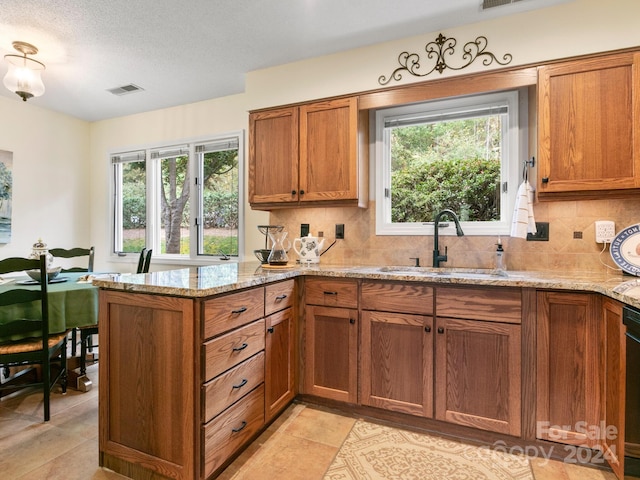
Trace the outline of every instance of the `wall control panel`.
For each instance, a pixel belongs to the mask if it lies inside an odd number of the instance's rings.
[[[597,243],[611,243],[615,235],[615,223],[612,221],[595,221],[595,238]]]

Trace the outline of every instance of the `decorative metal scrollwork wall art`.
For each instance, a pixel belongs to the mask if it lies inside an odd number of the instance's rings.
[[[475,41],[468,42],[463,46],[462,64],[457,66],[448,64],[445,57],[454,55],[457,40],[453,38],[447,38],[441,32],[435,40],[430,42],[425,46],[426,56],[429,60],[436,62],[429,71],[422,71],[420,54],[416,53],[402,52],[397,59],[401,67],[396,68],[389,77],[380,76],[378,82],[382,85],[387,85],[391,80],[400,81],[404,70],[413,76],[424,77],[435,71],[442,74],[445,69],[461,70],[469,66],[479,57],[483,57],[483,65],[487,66],[495,61],[500,65],[508,65],[512,60],[512,54],[504,54],[501,62],[492,52],[486,51],[488,43],[487,38],[483,36],[478,36]]]

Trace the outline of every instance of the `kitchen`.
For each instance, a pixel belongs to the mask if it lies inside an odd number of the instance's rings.
[[[110,251],[109,225],[101,219],[109,218],[108,172],[104,154],[115,147],[203,135],[212,131],[247,129],[247,111],[267,107],[379,88],[376,79],[387,71],[400,50],[421,48],[438,32],[430,32],[418,38],[395,42],[248,73],[245,93],[173,108],[90,123],[36,108],[1,98],[3,110],[2,125],[3,149],[20,152],[20,162],[16,161],[16,220],[27,225],[61,217],[54,212],[63,210],[71,214],[59,219],[64,235],[55,240],[59,243],[92,243],[100,251]],[[486,34],[493,50],[513,54],[515,64],[526,65],[551,59],[638,46],[639,42],[632,15],[639,8],[632,2],[615,2],[616,10],[585,0],[566,3],[553,8],[448,30],[447,35],[462,39]],[[640,211],[639,199],[633,197],[625,199],[573,200],[536,202],[535,207],[536,220],[550,223],[550,242],[528,242],[518,239],[504,239],[508,269],[546,271],[572,270],[603,271],[600,246],[594,242],[594,221],[611,218],[620,227],[637,223],[635,212]],[[285,224],[290,232],[297,232],[301,223],[310,223],[313,231],[332,232],[335,224],[345,224],[345,240],[327,252],[327,263],[406,265],[417,256],[427,265],[431,254],[431,240],[399,239],[375,236],[375,208],[360,209],[353,207],[284,210],[267,213],[247,208],[245,212],[245,256],[251,259],[253,250],[262,247],[261,238],[254,234],[256,225],[272,223]],[[466,236],[449,245],[449,266],[487,268],[493,260],[495,238]],[[42,197],[39,209],[19,209],[36,192],[47,191],[52,185],[63,186],[67,195],[52,202]],[[3,247],[6,255],[23,253],[23,246],[33,243],[32,234],[16,223],[14,242]],[[98,255],[99,269],[120,270],[124,266],[115,258]],[[61,151],[62,164],[41,165],[39,159],[47,157],[49,151]],[[19,127],[28,121],[41,136],[37,143]],[[531,24],[544,31],[525,39],[519,33],[528,30]],[[42,178],[27,174],[28,170],[43,172]],[[65,170],[80,172],[69,179]],[[469,73],[481,71],[483,66],[469,68]],[[157,268],[174,268],[159,261]],[[574,232],[582,232],[582,239],[574,237]],[[30,188],[20,187],[28,180]],[[210,111],[217,115],[211,120]]]

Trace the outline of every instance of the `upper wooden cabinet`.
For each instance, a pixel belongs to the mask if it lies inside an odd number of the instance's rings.
[[[640,53],[623,53],[565,62],[539,68],[538,101],[538,125],[539,195],[577,193],[632,189],[640,187]]]
[[[302,205],[307,206],[332,204],[365,206],[368,199],[367,156],[366,140],[368,125],[366,114],[359,114],[357,96],[251,113],[249,119],[250,128],[249,151],[249,201],[253,208],[268,209]]]

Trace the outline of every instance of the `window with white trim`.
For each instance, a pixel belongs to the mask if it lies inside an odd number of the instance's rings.
[[[445,99],[378,110],[375,114],[376,134],[376,234],[381,235],[433,235],[433,217],[447,207],[458,214],[465,234],[475,235],[509,234],[515,198],[524,162],[527,157],[527,91],[506,91],[501,92]],[[440,233],[456,234],[451,221],[451,226],[440,229]]]
[[[137,253],[144,247],[154,249],[154,255],[180,259],[208,256],[222,258],[238,257],[240,251],[242,218],[241,197],[241,181],[243,158],[243,132],[215,137],[202,141],[179,143],[112,154],[114,204],[113,209],[113,251],[117,254]]]

